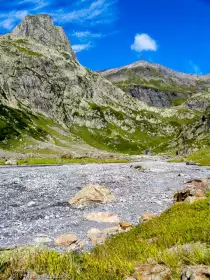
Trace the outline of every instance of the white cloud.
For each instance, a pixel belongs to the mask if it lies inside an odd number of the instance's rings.
[[[19,3],[20,4],[30,3],[34,5],[35,5],[35,9],[34,7],[33,10],[37,10],[42,8],[48,5],[50,3],[44,0],[20,0]]]
[[[189,65],[190,65],[192,70],[194,74],[198,75],[202,75],[202,72],[198,65],[196,64],[191,60],[189,61]]]
[[[91,44],[89,43],[87,44],[78,44],[72,45],[72,49],[73,49],[75,53],[82,52],[80,51],[88,50],[91,46]]]
[[[72,36],[79,38],[88,38],[92,37],[93,38],[98,38],[102,37],[102,34],[100,33],[93,33],[90,31],[83,31],[79,32],[74,32],[73,31]]]
[[[135,39],[134,37],[134,42],[131,46],[131,49],[137,52],[148,51],[157,51],[158,46],[157,45],[156,41],[153,39],[147,34],[136,34]]]
[[[113,21],[115,18],[114,14],[115,12],[114,6],[117,2],[119,0],[94,0],[88,5],[89,6],[85,5],[87,7],[80,6],[81,8],[75,10],[70,12],[61,9],[56,11],[53,15],[56,20],[61,22],[63,23],[74,22],[81,23],[86,22],[90,24],[91,24],[94,19],[95,21],[96,19],[98,23],[109,22]],[[88,1],[82,1],[84,3]]]
[[[28,11],[27,10],[24,10],[20,11],[13,11],[8,14],[0,14],[0,27],[1,27],[7,30],[11,30],[15,25],[17,21],[25,17],[28,13]]]

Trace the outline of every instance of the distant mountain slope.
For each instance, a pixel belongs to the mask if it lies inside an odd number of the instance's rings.
[[[70,151],[91,149],[90,146],[103,150],[134,154],[141,153],[148,149],[155,153],[189,149],[194,149],[194,143],[198,146],[209,141],[207,135],[210,129],[202,123],[199,132],[203,135],[202,141],[196,143],[197,135],[197,130],[185,137],[184,132],[190,127],[202,121],[203,111],[195,110],[185,106],[162,109],[152,107],[118,88],[100,74],[92,72],[80,65],[62,28],[54,26],[51,18],[47,15],[39,15],[35,16],[27,16],[23,21],[12,33],[0,37],[0,148],[33,153],[39,151],[43,153]],[[145,68],[146,73],[154,72],[152,76],[163,80],[165,85],[167,80],[173,81],[179,89],[183,89],[182,94],[189,96],[200,87],[202,89],[203,85],[198,85],[197,77],[181,74],[174,75],[172,71],[168,69],[169,75],[164,74],[165,68],[158,66],[163,70],[159,71]],[[183,77],[186,77],[184,88],[182,83]],[[123,77],[126,81],[127,67]],[[139,71],[137,66],[136,71],[136,78]]]
[[[206,92],[210,86],[210,76],[208,75],[200,77],[195,75],[191,75],[177,72],[160,65],[143,61],[139,61],[137,62],[120,68],[112,69],[100,72],[104,77],[111,81],[115,85],[119,87],[123,90],[128,93],[132,96],[144,102],[151,106],[160,107],[168,107],[182,104],[182,103],[193,95],[199,92]]]

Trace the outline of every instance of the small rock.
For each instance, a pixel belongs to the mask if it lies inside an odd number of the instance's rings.
[[[49,243],[53,242],[53,239],[47,236],[41,236],[34,238],[34,242],[40,244]]]
[[[108,237],[111,235],[111,236],[121,232],[123,232],[121,228],[117,226],[118,227],[114,227],[106,228],[102,230],[95,228],[90,229],[88,232],[88,237],[91,241],[91,242],[94,246],[99,245],[100,245],[104,244]]]
[[[37,204],[33,201],[31,201],[26,205],[29,207],[35,206]]]
[[[150,280],[154,280],[170,279],[171,272],[170,269],[163,265],[155,264],[143,264],[141,265],[140,265],[135,268],[135,273],[131,276],[135,278],[134,279]]]
[[[120,227],[116,226],[114,227],[106,228],[101,231],[110,235],[112,235],[116,234],[120,232],[123,232]]]
[[[63,235],[62,235],[57,238],[56,237],[55,244],[57,246],[68,246],[74,243],[78,240],[77,236],[74,234],[65,234]]]
[[[118,215],[110,213],[104,212],[95,212],[88,214],[84,216],[87,220],[95,221],[99,222],[110,223],[119,223],[119,219]]]
[[[78,240],[76,243],[79,247],[81,249],[85,247],[86,246],[86,242],[83,240]]]
[[[73,206],[79,208],[90,205],[99,203],[102,204],[113,202],[116,200],[115,196],[113,195],[109,189],[103,186],[97,185],[99,184],[94,185],[90,184],[91,185],[88,185],[76,194],[76,196],[71,200],[68,202]]]
[[[121,224],[120,222],[120,227],[124,230],[130,228],[132,228],[132,224],[127,222],[122,222]]]
[[[76,243],[71,244],[68,248],[68,251],[76,251],[80,248],[79,247]]]
[[[107,238],[108,238],[108,234],[100,230],[101,229],[92,228],[92,229],[88,231],[88,237],[93,245],[96,246],[96,245],[100,245],[104,244]]]
[[[186,165],[199,165],[195,162],[186,162]]]
[[[6,161],[5,164],[6,165],[17,165],[17,161],[14,159],[10,159]]]
[[[156,215],[152,213],[145,213],[147,214],[143,214],[139,221],[140,223],[144,223],[149,221],[155,217],[156,217]]]

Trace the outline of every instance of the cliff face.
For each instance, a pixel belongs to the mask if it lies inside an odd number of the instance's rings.
[[[54,26],[51,18],[47,15],[27,16],[23,21],[12,33],[0,37],[0,148],[34,152],[40,148],[46,150],[65,148],[69,151],[83,148],[80,144],[76,148],[76,143],[85,143],[100,149],[112,151],[119,151],[125,153],[141,153],[148,148],[155,153],[177,148],[178,138],[184,126],[193,124],[194,121],[202,117],[202,113],[182,107],[164,110],[149,106],[145,103],[123,91],[114,85],[100,74],[94,73],[80,65],[75,56],[68,40],[62,28]],[[187,94],[191,95],[190,88],[195,89],[197,85],[194,76],[187,76],[186,85]],[[183,74],[174,78],[180,85]],[[162,79],[166,79],[163,74],[164,68],[160,74],[157,70],[155,75],[161,75]],[[147,104],[154,105],[154,99]],[[140,94],[139,90],[133,94]],[[163,101],[159,101],[161,106]]]
[[[62,27],[56,26],[53,25],[53,23],[52,18],[48,15],[42,14],[44,15],[33,16],[29,16],[25,17],[21,23],[14,29],[10,35],[13,38],[21,38],[33,40],[51,48],[53,48],[61,51],[65,51],[74,56],[74,54],[70,46],[70,43]]]
[[[150,106],[159,107],[157,108],[169,107],[173,106],[180,102],[184,102],[184,100],[191,96],[190,95],[189,93],[174,92],[162,91],[157,89],[149,88],[145,88],[147,87],[133,85],[128,89],[126,90],[131,96],[140,100],[144,102]]]

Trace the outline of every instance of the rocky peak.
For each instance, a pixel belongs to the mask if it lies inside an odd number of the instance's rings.
[[[13,37],[22,38],[27,38],[32,39],[47,46],[56,48],[56,49],[68,52],[73,52],[70,46],[70,43],[62,27],[56,26],[53,23],[52,17],[46,14],[39,14],[41,15],[30,16],[26,16],[18,26],[14,28],[14,29],[10,35]]]

